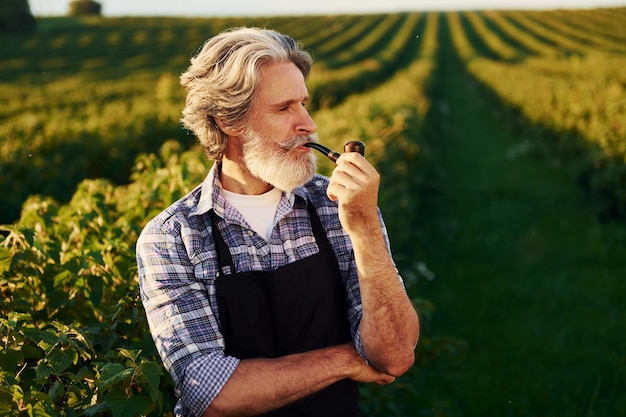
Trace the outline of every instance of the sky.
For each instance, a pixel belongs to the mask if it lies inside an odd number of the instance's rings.
[[[119,0],[97,0],[102,6],[102,15],[107,16],[177,16],[200,17],[223,16],[263,16],[317,14],[368,13],[410,11],[451,10],[516,9],[580,9],[602,7],[626,7],[626,0],[310,0],[306,1],[286,0]],[[70,0],[29,0],[31,11],[35,16],[51,16],[68,14]]]

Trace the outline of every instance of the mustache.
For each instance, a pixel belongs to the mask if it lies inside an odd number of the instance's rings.
[[[318,143],[319,141],[317,134],[310,134],[308,135],[303,135],[295,136],[286,141],[281,143],[280,146],[285,149],[289,150],[297,148],[309,142]]]

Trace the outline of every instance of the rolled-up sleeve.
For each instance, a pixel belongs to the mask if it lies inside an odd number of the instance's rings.
[[[171,219],[162,222],[157,218],[145,227],[137,242],[137,258],[141,296],[154,342],[166,368],[173,378],[185,415],[200,416],[217,395],[240,363],[238,359],[224,355],[224,341],[219,329],[217,319],[211,306],[210,297],[214,297],[213,281],[216,273],[197,276],[196,271],[199,267],[192,259],[195,247],[202,244],[203,238],[193,229],[188,227],[182,222]]]

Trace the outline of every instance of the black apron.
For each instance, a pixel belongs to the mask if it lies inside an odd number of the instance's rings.
[[[347,316],[346,292],[340,274],[338,264],[321,223],[312,204],[308,203],[308,210],[314,235],[319,249],[319,253],[271,271],[236,272],[230,252],[216,225],[217,216],[211,210],[213,230],[220,272],[215,281],[220,327],[225,343],[225,354],[242,359],[257,358],[273,358],[341,344],[351,341],[350,325]],[[358,383],[346,378],[312,395],[279,409],[262,415],[276,417],[355,417],[360,415],[358,403]],[[222,273],[223,266],[230,266],[233,273],[228,275]]]

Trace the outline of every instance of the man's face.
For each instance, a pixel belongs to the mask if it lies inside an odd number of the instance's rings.
[[[258,91],[252,106],[249,127],[243,135],[244,143],[244,163],[252,175],[282,190],[289,191],[307,182],[315,172],[315,157],[310,148],[302,146],[305,142],[318,141],[314,134],[316,126],[304,106],[308,98],[308,94],[303,75],[293,63],[279,63],[264,67],[261,71],[261,79]]]

